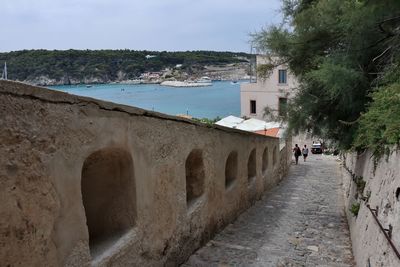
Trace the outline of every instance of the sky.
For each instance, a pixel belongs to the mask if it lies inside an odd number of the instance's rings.
[[[0,51],[5,52],[26,49],[120,49],[170,51],[203,50],[250,52],[249,34],[258,31],[262,28],[280,21],[280,0],[0,0]]]

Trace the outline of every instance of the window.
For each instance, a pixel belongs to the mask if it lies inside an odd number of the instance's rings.
[[[250,113],[252,114],[256,114],[256,101],[254,100],[250,100]]]
[[[287,70],[279,70],[279,84],[286,84],[287,82]]]
[[[279,98],[279,116],[285,117],[287,114],[287,98]]]

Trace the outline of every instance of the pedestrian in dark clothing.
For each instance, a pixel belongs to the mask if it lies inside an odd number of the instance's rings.
[[[296,166],[298,163],[298,159],[301,154],[302,154],[301,150],[298,146],[298,144],[295,144],[295,148],[294,146],[293,150],[295,158]]]

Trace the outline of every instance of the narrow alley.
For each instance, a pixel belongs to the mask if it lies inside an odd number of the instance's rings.
[[[262,199],[240,216],[234,223],[229,225],[202,248],[195,252],[183,266],[316,266],[354,266],[353,261],[350,238],[343,207],[339,164],[333,156],[311,154],[308,158],[307,162],[299,161],[299,165],[292,165],[289,175],[277,187],[266,193]]]

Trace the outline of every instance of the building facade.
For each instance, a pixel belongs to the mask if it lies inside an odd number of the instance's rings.
[[[265,110],[266,106],[274,115],[282,115],[286,110],[287,101],[294,96],[298,85],[297,81],[294,75],[290,73],[287,65],[280,65],[273,69],[269,77],[261,77],[257,73],[257,82],[244,84],[241,85],[241,116],[249,118],[265,119]],[[269,63],[269,59],[267,56],[257,55],[257,67],[261,65]]]

